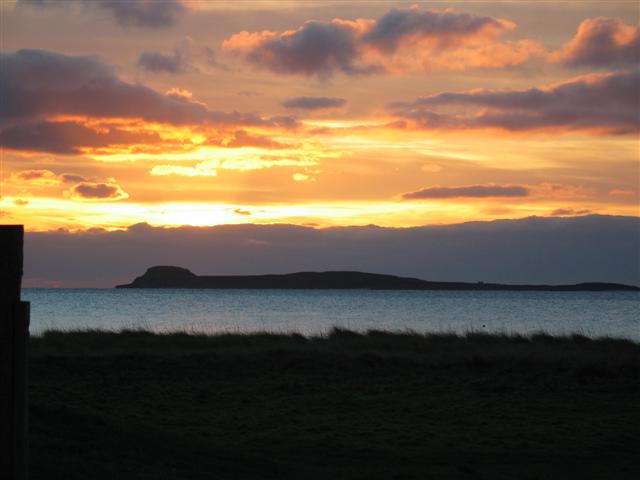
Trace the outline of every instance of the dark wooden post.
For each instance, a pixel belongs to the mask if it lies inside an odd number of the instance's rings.
[[[27,450],[26,446],[27,434],[27,347],[29,331],[29,304],[20,300],[21,283],[23,260],[23,226],[0,226],[0,478],[12,480],[25,480],[27,476]]]

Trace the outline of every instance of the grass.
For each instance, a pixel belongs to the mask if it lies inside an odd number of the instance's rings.
[[[292,334],[156,334],[144,331],[103,332],[99,331],[47,332],[31,340],[30,377],[31,478],[152,479],[327,479],[408,479],[439,478],[499,479],[636,478],[640,475],[640,344],[612,338],[500,335],[471,332],[465,335],[370,331],[363,334],[336,328],[324,336],[308,337]]]

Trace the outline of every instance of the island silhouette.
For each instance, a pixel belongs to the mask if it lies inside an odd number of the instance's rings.
[[[640,287],[614,283],[591,282],[566,285],[528,284],[513,284],[427,281],[422,279],[383,274],[349,271],[302,272],[283,274],[246,275],[199,276],[185,268],[174,266],[154,266],[128,284],[119,285],[115,288],[186,288],[209,289],[361,289],[384,290],[468,290],[565,291],[640,291]]]

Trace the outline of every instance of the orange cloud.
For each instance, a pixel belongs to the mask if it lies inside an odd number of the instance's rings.
[[[628,25],[616,18],[597,17],[585,20],[579,25],[576,35],[562,50],[553,54],[551,58],[571,66],[609,67],[614,66],[636,66],[640,64],[640,25]]]
[[[544,54],[544,50],[536,42],[529,40],[499,43],[498,38],[505,33],[514,29],[516,25],[508,20],[460,12],[450,9],[441,11],[412,9],[392,9],[378,20],[364,19],[351,20],[335,19],[329,22],[308,21],[298,28],[280,33],[271,31],[236,33],[222,43],[223,50],[243,58],[247,63],[279,73],[327,77],[339,72],[349,75],[366,74],[389,71],[462,70],[469,68],[495,68],[522,63],[533,56]]]

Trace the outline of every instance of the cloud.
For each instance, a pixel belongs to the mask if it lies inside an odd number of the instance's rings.
[[[306,167],[317,166],[318,160],[310,156],[302,156],[299,158],[286,154],[282,155],[271,154],[247,158],[238,158],[214,159],[202,161],[190,166],[180,165],[156,165],[151,169],[150,174],[154,176],[167,176],[171,175],[193,177],[199,176],[206,177],[211,177],[216,176],[218,170],[252,171],[277,167]]]
[[[222,49],[241,54],[247,62],[279,73],[311,75],[326,77],[338,71],[351,75],[369,73],[373,71],[372,67],[364,67],[357,64],[358,57],[357,38],[364,28],[364,23],[336,19],[330,22],[307,21],[296,30],[279,33],[266,31],[255,33],[241,32],[224,41]]]
[[[90,8],[99,8],[110,12],[118,23],[124,26],[131,26],[152,28],[172,27],[184,15],[187,10],[186,4],[180,0],[82,0],[83,4]],[[59,0],[19,0],[21,5],[27,5],[33,7],[46,7],[63,6],[67,8],[74,2],[63,2]]]
[[[143,85],[124,82],[117,77],[112,67],[95,57],[85,56],[70,56],[43,50],[20,50],[14,53],[1,53],[0,58],[3,67],[0,71],[0,95],[4,100],[0,115],[0,124],[30,120],[59,115],[84,116],[98,118],[140,118],[146,121],[177,125],[214,125],[218,126],[241,125],[267,126],[289,128],[298,124],[292,117],[277,117],[266,119],[253,113],[210,111],[204,104],[173,95],[163,95]]]
[[[152,265],[173,264],[188,268],[198,274],[247,274],[286,273],[299,271],[348,270],[369,271],[445,281],[475,281],[515,283],[574,283],[588,281],[603,281],[640,284],[640,219],[636,217],[589,216],[570,218],[535,218],[408,228],[352,227],[321,229],[289,225],[224,225],[213,227],[154,228],[144,224],[113,232],[26,232],[25,237],[25,279],[38,278],[61,281],[68,287],[96,286],[107,287],[128,282]]]
[[[213,177],[217,176],[217,167],[210,167],[202,161],[194,166],[172,165],[156,165],[151,169],[150,174],[154,176],[172,176],[195,177]]]
[[[245,126],[254,126],[291,129],[297,127],[297,121],[291,116],[262,117],[254,113],[224,112],[210,110],[203,104],[196,101],[185,91],[174,89],[162,94],[140,84],[131,84],[120,80],[111,67],[95,57],[70,56],[42,50],[21,50],[14,53],[1,53],[0,58],[3,67],[0,71],[0,97],[4,99],[0,115],[0,144],[11,149],[73,155],[83,153],[83,149],[118,146],[166,144],[157,132],[129,131],[109,125],[110,118],[121,122],[126,119],[175,125],[206,126],[224,130]],[[100,125],[85,121],[47,121],[52,117],[78,117],[103,120]],[[254,142],[267,140],[255,137]],[[236,142],[251,140],[243,137]]]
[[[130,132],[114,128],[103,130],[96,130],[75,122],[50,122],[43,121],[16,125],[0,131],[0,145],[14,150],[36,151],[72,155],[82,153],[82,148],[96,148],[120,145],[147,144],[160,143],[162,138],[156,133]]]
[[[71,187],[65,194],[69,198],[76,200],[84,200],[95,201],[106,200],[111,201],[125,199],[129,197],[127,193],[123,191],[121,187],[114,183],[104,183],[82,182]]]
[[[312,180],[312,179],[309,175],[302,173],[295,173],[292,175],[292,179],[297,182],[300,182]]]
[[[608,194],[613,196],[626,197],[631,197],[635,195],[636,194],[634,191],[630,190],[616,189],[612,189]]]
[[[640,69],[606,74],[592,74],[544,88],[535,88],[517,91],[476,90],[464,92],[445,92],[420,98],[412,102],[396,102],[389,106],[390,111],[401,118],[413,121],[417,127],[427,129],[464,129],[495,128],[511,131],[526,131],[539,129],[566,130],[590,130],[598,133],[619,134],[637,133],[640,123],[640,97],[638,89],[640,82]],[[458,113],[441,113],[440,107],[458,107]]]
[[[155,73],[165,73],[176,74],[186,72],[187,65],[184,58],[179,51],[175,51],[170,54],[166,54],[159,52],[144,52],[139,55],[137,65],[144,70]]]
[[[640,25],[632,26],[627,24],[616,18],[599,17],[585,20],[581,23],[575,36],[560,52],[555,53],[553,57],[569,66],[576,67],[634,67],[640,65]]]
[[[116,19],[121,25],[130,26],[136,26],[152,28],[167,27],[174,25],[184,14],[187,9],[181,0],[163,0],[159,1],[151,0],[99,0],[96,2],[102,8],[111,11]]]
[[[468,198],[507,197],[525,197],[529,195],[529,191],[526,187],[518,185],[498,185],[491,184],[487,185],[475,185],[452,187],[431,187],[403,194],[402,198],[407,200],[426,199]]]
[[[62,182],[66,183],[83,182],[87,180],[83,177],[79,175],[73,174],[62,174],[58,177],[60,178]]]
[[[31,169],[14,172],[11,176],[11,179],[16,182],[33,184],[34,185],[45,185],[43,186],[56,185],[63,183],[82,182],[86,180],[85,178],[79,175],[66,173],[58,175],[49,170],[43,169]]]
[[[288,145],[283,144],[274,140],[267,136],[261,135],[254,135],[243,130],[234,131],[233,137],[220,144],[227,148],[232,148],[253,147],[269,149],[279,149],[288,147]]]
[[[160,73],[179,74],[191,71],[199,72],[202,70],[215,69],[228,71],[228,67],[218,62],[216,54],[212,49],[206,46],[200,45],[192,38],[187,35],[171,52],[167,53],[152,51],[142,53],[138,56],[137,66],[142,69],[152,73]]]
[[[188,90],[175,87],[172,88],[165,92],[165,95],[178,98],[178,99],[189,100],[193,98],[193,93]]]
[[[494,37],[515,28],[515,24],[506,20],[454,11],[450,9],[443,11],[428,10],[423,12],[416,8],[409,9],[393,9],[378,20],[362,39],[364,43],[372,45],[385,52],[392,53],[402,47],[405,42],[410,41],[415,42],[422,39],[430,39],[441,49],[457,45],[465,41],[470,37],[481,36]]]
[[[346,104],[346,100],[342,98],[330,97],[297,97],[285,101],[281,104],[287,108],[310,110],[315,110],[335,108],[341,107]]]
[[[392,9],[378,20],[366,19],[349,20],[335,19],[329,22],[307,21],[296,29],[282,32],[265,31],[257,32],[243,31],[233,35],[223,42],[222,49],[252,65],[282,74],[294,74],[327,78],[337,73],[356,75],[398,71],[462,70],[469,68],[497,68],[521,63],[535,56],[543,56],[544,50],[535,41],[526,40],[499,42],[499,37],[515,28],[515,24],[503,19],[460,12],[449,9],[441,11],[412,9]]]
[[[574,216],[587,215],[591,213],[589,210],[580,210],[560,208],[555,210],[551,212],[551,216]]]
[[[11,176],[12,180],[23,183],[30,183],[38,185],[57,185],[60,181],[57,175],[51,171],[43,169],[32,169],[30,170],[25,170],[14,172]]]

